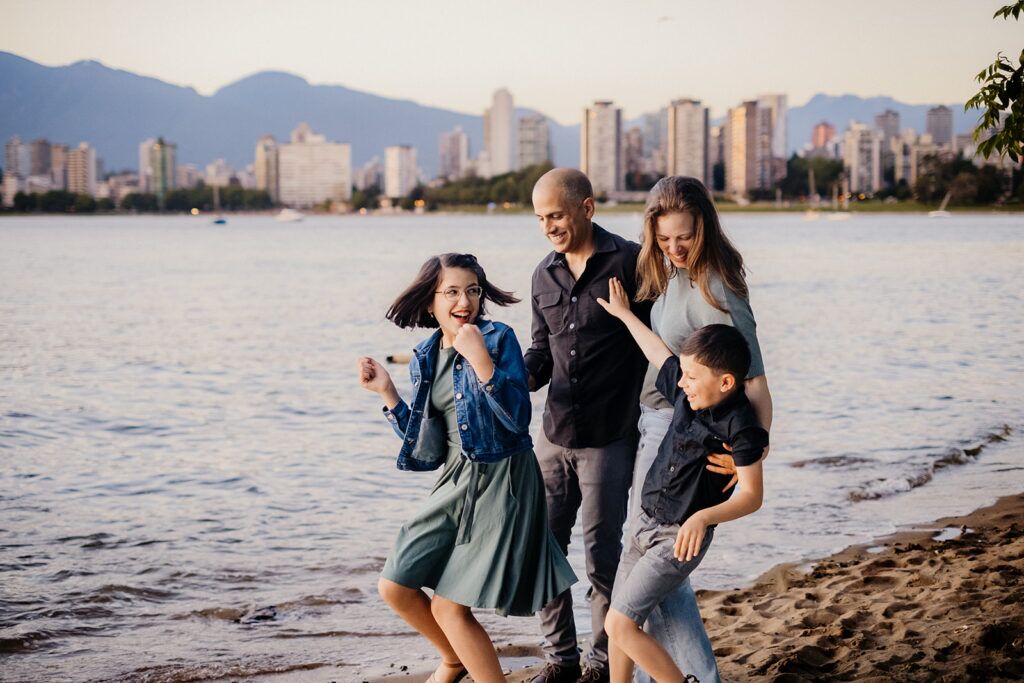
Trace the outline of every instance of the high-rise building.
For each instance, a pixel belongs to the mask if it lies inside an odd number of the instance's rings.
[[[201,179],[203,181],[203,175],[195,164],[179,164],[175,170],[175,188],[192,188],[198,185]],[[138,180],[136,176],[135,182],[137,187]]]
[[[415,148],[408,145],[387,146],[385,154],[384,193],[387,197],[395,199],[409,195],[416,186],[417,182],[417,157]]]
[[[639,127],[633,127],[624,132],[623,139],[623,150],[626,178],[626,186],[628,190],[630,176],[636,177],[638,175],[643,173],[645,168],[644,159],[643,130]]]
[[[668,108],[668,148],[667,171],[668,175],[682,175],[696,178],[707,184],[708,144],[708,110],[699,100],[687,99],[679,99],[672,102]]]
[[[744,197],[754,190],[762,189],[763,174],[761,170],[764,161],[761,157],[765,146],[761,129],[766,120],[770,123],[770,113],[766,116],[758,110],[757,101],[747,101],[728,111],[726,122],[726,139],[724,145],[724,150],[726,177],[726,191],[732,195]],[[770,153],[770,143],[767,147]]]
[[[12,136],[5,145],[5,152],[3,169],[5,175],[13,176],[24,179],[31,175],[31,146],[23,142],[19,136]]]
[[[656,113],[644,115],[642,126],[644,141],[643,145],[645,156],[648,160],[648,168],[654,175],[661,176],[665,175],[667,171],[668,141],[668,107],[660,108]]]
[[[365,191],[375,187],[379,193],[383,184],[383,167],[379,157],[375,156],[355,172],[354,181],[354,185],[357,190]]]
[[[350,200],[352,191],[351,146],[346,143],[328,142],[324,135],[314,133],[307,123],[300,123],[292,133],[290,143],[278,145],[278,173],[279,199],[281,203],[297,208],[308,207],[325,202],[346,202]]]
[[[888,148],[892,139],[900,136],[900,117],[899,113],[890,109],[886,109],[885,111],[876,115],[874,119],[875,129],[881,133],[883,150]]]
[[[95,196],[97,181],[97,168],[95,151],[88,143],[82,142],[78,147],[69,151],[68,156],[68,190],[73,193],[84,194]]]
[[[787,152],[788,140],[787,133],[788,103],[787,94],[763,94],[758,96],[758,108],[769,111],[770,115],[767,125],[771,132],[771,147],[770,151],[772,158],[785,160],[788,156]]]
[[[517,167],[521,169],[531,166],[551,162],[552,156],[549,126],[545,117],[540,115],[522,117],[518,122],[518,154]]]
[[[230,185],[232,180],[235,176],[235,169],[228,165],[224,159],[217,159],[206,166],[204,181],[207,186],[214,187],[226,187]]]
[[[951,146],[953,138],[953,114],[951,108],[942,105],[928,109],[926,116],[926,132],[931,135],[934,144],[940,146]]]
[[[834,126],[827,122],[823,121],[815,125],[812,130],[812,134],[811,143],[813,148],[825,148],[836,136],[836,130]]]
[[[503,88],[494,92],[492,99],[492,106],[485,112],[485,145],[490,161],[490,175],[499,175],[510,172],[515,170],[514,146],[515,122],[515,115],[513,97],[507,89]]]
[[[724,191],[724,186],[716,186],[715,181],[714,170],[715,166],[721,163],[724,167],[724,151],[725,125],[710,127],[709,131],[708,154],[708,164],[706,174],[708,188],[717,191]]]
[[[581,131],[581,158],[580,169],[589,177],[596,195],[603,195],[622,190],[624,186],[624,164],[621,139],[621,109],[614,107],[613,101],[595,101],[594,105],[584,110]]]
[[[844,135],[843,158],[844,168],[848,177],[850,191],[856,193],[875,193],[881,189],[881,133],[865,124],[852,121]]]
[[[466,174],[469,158],[469,137],[458,125],[454,130],[443,133],[439,136],[439,176],[451,180],[457,180]]]
[[[152,171],[150,164],[151,148],[156,143],[156,139],[152,138],[148,138],[140,143],[138,153],[139,161],[138,166],[139,184],[140,192],[147,193],[152,191]]]
[[[149,146],[149,154],[147,170],[148,184],[147,191],[157,195],[158,203],[162,206],[167,193],[175,188],[176,172],[176,145],[165,141],[161,136]]]
[[[278,146],[274,136],[267,134],[258,139],[255,151],[254,169],[256,188],[267,192],[273,202],[278,202],[280,197],[279,182],[279,163]]]
[[[31,175],[36,176],[46,175],[49,176],[51,169],[51,146],[48,140],[42,138],[38,138],[31,143]]]
[[[50,163],[50,172],[53,189],[64,190],[67,186],[67,169],[69,149],[67,145],[54,143],[50,145],[51,160]]]

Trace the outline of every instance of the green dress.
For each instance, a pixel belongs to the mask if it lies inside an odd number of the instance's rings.
[[[493,609],[502,616],[530,616],[578,580],[548,529],[545,495],[541,473],[532,449],[516,453],[496,463],[476,463],[463,456],[455,408],[452,368],[456,354],[453,348],[440,348],[430,399],[433,414],[444,414],[448,437],[448,456],[437,483],[419,511],[403,525],[381,576],[409,588],[432,588],[437,595],[466,606]]]

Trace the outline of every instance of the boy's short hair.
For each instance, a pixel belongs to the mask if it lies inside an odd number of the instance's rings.
[[[745,379],[751,365],[751,354],[745,339],[734,327],[722,324],[712,324],[700,328],[687,337],[680,350],[680,354],[694,357],[698,362],[719,374],[731,373],[739,384]]]

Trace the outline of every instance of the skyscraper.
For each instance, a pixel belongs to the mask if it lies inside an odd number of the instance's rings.
[[[843,163],[849,179],[850,192],[858,193],[874,193],[881,189],[881,133],[863,123],[852,122],[844,135],[843,146]]]
[[[758,108],[770,111],[770,119],[768,123],[771,133],[771,157],[784,160],[788,157],[787,150],[788,143],[787,130],[788,107],[786,94],[763,94],[758,96]]]
[[[552,160],[549,126],[545,117],[541,115],[522,117],[518,122],[518,168],[523,168],[548,162]]]
[[[27,144],[22,142],[20,136],[12,136],[5,145],[4,166],[4,174],[24,179],[31,175],[31,147]]]
[[[36,176],[49,175],[51,168],[51,146],[47,139],[42,138],[38,138],[31,143],[31,175]]]
[[[756,101],[747,101],[728,111],[726,122],[726,137],[724,145],[724,157],[726,173],[726,191],[734,196],[745,197],[753,190],[760,189],[759,156],[759,142],[758,138],[759,126],[758,106]]]
[[[668,175],[682,175],[696,178],[707,184],[708,140],[708,110],[699,100],[687,99],[679,99],[672,102],[668,108],[668,148],[667,171]]]
[[[82,142],[78,147],[69,151],[68,156],[68,190],[74,193],[87,194],[95,197],[97,180],[97,171],[95,150],[86,142]]]
[[[876,115],[874,120],[875,128],[881,133],[883,149],[887,149],[892,139],[900,137],[900,117],[899,113],[890,109],[886,109],[885,111]]]
[[[458,125],[453,131],[442,133],[439,137],[439,176],[451,180],[458,180],[465,175],[469,159],[469,137]]]
[[[50,167],[51,182],[54,189],[62,190],[67,187],[67,170],[69,149],[67,145],[54,143],[50,145],[50,152],[51,156]]]
[[[814,126],[812,130],[811,143],[813,148],[824,148],[828,143],[836,137],[836,130],[834,126],[828,122],[822,121]]]
[[[953,138],[953,116],[951,108],[942,105],[928,109],[926,116],[926,132],[931,135],[934,144],[940,146],[951,146]]]
[[[302,208],[325,202],[346,202],[350,200],[352,189],[351,146],[346,143],[328,142],[324,135],[314,133],[307,123],[302,122],[292,131],[290,143],[278,145],[278,182],[280,202],[289,206]]]
[[[259,138],[255,149],[254,170],[256,181],[256,188],[267,192],[273,202],[278,202],[280,197],[279,176],[279,163],[278,146],[275,137],[268,134]]]
[[[513,152],[514,148],[515,116],[513,97],[507,89],[501,88],[493,94],[492,105],[487,111],[485,117],[485,145],[490,163],[490,175],[499,175],[515,170]]]
[[[384,193],[387,197],[395,199],[409,195],[417,184],[417,157],[415,148],[408,145],[387,146],[385,154]]]
[[[584,110],[581,131],[581,158],[580,169],[589,177],[596,195],[603,195],[624,189],[624,164],[621,139],[621,109],[615,108],[612,101],[595,101],[593,106]]]

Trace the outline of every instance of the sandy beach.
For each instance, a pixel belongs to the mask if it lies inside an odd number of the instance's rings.
[[[723,681],[767,680],[779,682],[822,681],[1017,681],[1024,677],[1024,494],[1018,493],[963,517],[950,517],[862,545],[858,545],[811,564],[780,565],[762,575],[752,586],[738,590],[698,592],[701,608],[718,659]],[[499,651],[509,668],[509,682],[528,681],[538,665],[523,667],[523,659],[539,654],[534,647],[506,646]],[[401,663],[393,675],[370,679],[368,683],[392,683],[397,680],[424,680],[429,672]]]

